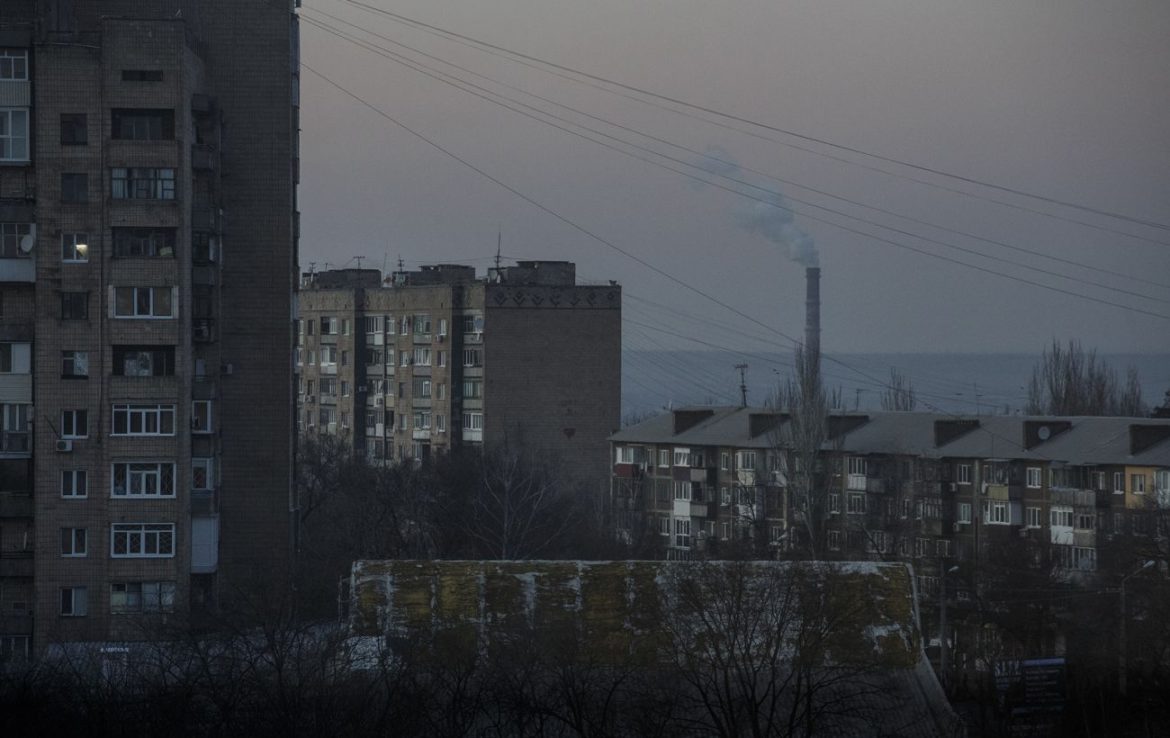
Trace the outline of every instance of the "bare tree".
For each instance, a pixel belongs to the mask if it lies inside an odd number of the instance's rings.
[[[1119,380],[1116,370],[1098,358],[1095,350],[1085,350],[1078,340],[1070,340],[1066,347],[1054,340],[1049,348],[1045,349],[1039,362],[1035,365],[1029,385],[1027,412],[1036,415],[1119,415],[1138,416],[1146,413],[1136,369],[1130,367],[1124,386]]]
[[[828,436],[828,422],[829,406],[821,379],[819,354],[798,348],[795,356],[796,376],[795,381],[790,380],[782,389],[778,404],[787,414],[787,420],[775,441],[779,453],[788,453],[792,461],[787,478],[794,511],[794,523],[801,530],[803,541],[811,558],[816,559],[822,555],[827,503],[825,491],[821,487],[817,471],[820,452]]]
[[[911,411],[915,409],[917,403],[915,390],[909,378],[894,368],[890,368],[890,379],[881,397],[881,408],[886,411]]]

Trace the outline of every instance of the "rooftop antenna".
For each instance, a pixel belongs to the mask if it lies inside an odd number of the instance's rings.
[[[354,256],[353,259],[356,263],[359,270],[362,268],[362,260],[367,257],[361,256]]]
[[[741,397],[741,407],[747,407],[747,388],[745,378],[745,372],[748,367],[748,364],[738,364],[734,366],[739,372],[741,381],[740,385]]]
[[[501,261],[502,230],[498,225],[497,236],[497,251],[495,257],[495,267],[497,271],[499,270]]]
[[[404,261],[400,253],[397,261],[398,271],[404,271]]]

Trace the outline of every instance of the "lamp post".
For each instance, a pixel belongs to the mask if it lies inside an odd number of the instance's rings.
[[[1127,693],[1127,677],[1128,659],[1126,635],[1127,614],[1126,609],[1126,582],[1132,577],[1153,566],[1156,562],[1152,560],[1147,560],[1140,566],[1122,578],[1119,584],[1119,602],[1120,606],[1119,629],[1119,673],[1118,684],[1119,694],[1124,697]]]

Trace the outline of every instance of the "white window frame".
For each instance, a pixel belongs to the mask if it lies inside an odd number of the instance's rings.
[[[972,521],[972,507],[971,503],[965,502],[958,503],[957,522],[965,524],[970,524]]]
[[[483,412],[463,412],[463,430],[477,430],[483,431]]]
[[[156,461],[119,461],[111,464],[110,493],[112,498],[171,498],[176,497],[177,472],[175,463]],[[123,481],[122,485],[117,484],[120,476]]]
[[[88,409],[67,409],[61,411],[61,439],[76,440],[88,438]]]
[[[210,434],[214,432],[214,405],[212,400],[193,400],[191,407],[191,432],[194,434]]]
[[[463,366],[467,368],[477,368],[483,366],[483,353],[481,348],[465,348],[463,351]]]
[[[123,286],[113,286],[112,317],[116,319],[130,319],[159,320],[172,319],[176,317],[176,310],[177,296],[173,287]],[[129,313],[120,312],[119,297],[125,290],[129,290],[131,309]],[[156,312],[162,309],[159,305],[159,297],[165,293],[169,302],[169,313]],[[139,299],[141,294],[146,294],[148,305],[146,312],[139,312]]]
[[[28,50],[23,48],[5,48],[0,50],[0,80],[9,81],[29,81]]]
[[[482,390],[483,384],[482,379],[476,378],[465,378],[462,383],[463,399],[482,399],[483,394]]]
[[[658,449],[658,466],[661,468],[669,468],[671,465],[671,453],[669,449]]]
[[[88,263],[89,237],[87,233],[72,232],[61,234],[61,263],[72,264]]]
[[[1130,491],[1134,494],[1144,494],[1146,491],[1146,476],[1144,473],[1130,474]]]
[[[957,467],[957,484],[971,484],[972,477],[971,472],[972,468],[970,464],[959,464]]]
[[[170,523],[115,523],[111,525],[110,558],[173,558],[175,554],[175,525]],[[121,546],[124,552],[117,552]]]
[[[87,528],[62,527],[61,529],[61,557],[66,558],[82,558],[87,557]]]
[[[1042,471],[1041,467],[1026,467],[1026,486],[1033,489],[1042,488]]]
[[[847,508],[847,514],[865,514],[867,511],[867,505],[866,494],[863,492],[858,492],[854,491],[847,494],[846,504]]]
[[[7,162],[25,162],[30,161],[30,112],[27,107],[0,107],[0,154],[0,161]]]
[[[88,367],[88,351],[74,350],[62,350],[62,377],[79,378],[86,378],[89,376]]]
[[[840,512],[840,493],[834,493],[828,493],[828,513],[832,515],[839,514]]]
[[[67,499],[83,499],[88,497],[88,477],[87,470],[81,469],[62,469],[60,472],[60,497]]]
[[[59,614],[63,617],[85,617],[88,613],[88,606],[87,587],[83,586],[60,587],[60,605]]]
[[[110,610],[112,614],[151,613],[158,612],[162,613],[173,612],[175,599],[176,583],[172,581],[146,581],[142,582],[111,582],[110,587]]]
[[[1036,506],[1028,506],[1025,511],[1026,518],[1025,523],[1025,527],[1032,529],[1038,529],[1042,527],[1042,523],[1041,508]]]
[[[1125,472],[1114,472],[1113,477],[1113,494],[1125,494]]]
[[[174,436],[176,424],[176,406],[172,404],[113,404],[111,416],[111,435],[120,437],[135,436]],[[121,422],[122,428],[118,430]]]
[[[415,347],[413,351],[412,361],[414,366],[431,366],[431,349],[428,347]]]
[[[191,460],[192,467],[191,486],[193,492],[210,492],[214,490],[216,485],[215,472],[215,457],[201,457],[193,456]],[[204,478],[204,483],[200,486],[196,481],[200,475]]]

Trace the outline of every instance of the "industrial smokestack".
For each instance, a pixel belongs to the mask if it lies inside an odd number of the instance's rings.
[[[820,267],[807,267],[806,272],[806,313],[805,350],[809,357],[819,357],[820,349]]]

